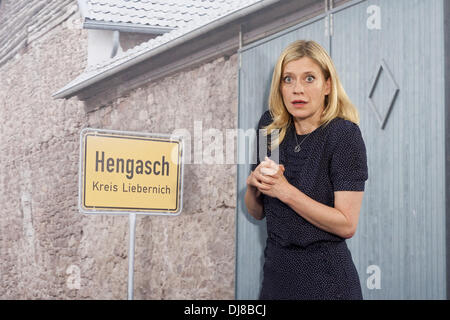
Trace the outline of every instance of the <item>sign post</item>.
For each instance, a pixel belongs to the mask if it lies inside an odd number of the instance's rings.
[[[86,128],[81,131],[80,136],[79,198],[78,204],[80,212],[86,214],[96,214],[129,215],[129,263],[128,286],[128,299],[133,299],[134,285],[134,257],[136,218],[136,214],[178,216],[182,210],[183,170],[183,140],[179,137],[160,134],[153,134]]]
[[[135,240],[136,218],[136,214],[133,213],[129,215],[129,248],[128,281],[128,300],[133,300],[134,292],[134,262],[135,244]]]

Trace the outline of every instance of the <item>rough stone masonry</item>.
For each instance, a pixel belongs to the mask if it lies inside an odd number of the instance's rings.
[[[222,58],[142,86],[97,111],[86,113],[82,102],[74,98],[67,100],[54,100],[50,95],[83,72],[87,58],[87,31],[61,24],[31,43],[0,67],[0,235],[0,299],[127,299],[128,249],[128,221],[126,217],[80,214],[77,207],[79,151],[79,132],[86,127],[160,133],[170,133],[177,128],[192,130],[193,121],[202,121],[204,128],[237,128],[237,56]],[[236,170],[235,165],[210,165],[190,164],[185,166],[183,212],[178,217],[138,216],[136,234],[135,279],[135,299],[234,299],[234,293]]]

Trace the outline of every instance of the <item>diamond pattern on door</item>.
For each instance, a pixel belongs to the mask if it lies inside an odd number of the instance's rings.
[[[396,82],[395,79],[386,62],[382,59],[377,71],[374,81],[370,88],[370,91],[368,96],[369,104],[372,108],[375,114],[382,130],[385,126],[392,108],[394,104],[399,91],[399,87]],[[378,88],[381,86],[383,88]]]

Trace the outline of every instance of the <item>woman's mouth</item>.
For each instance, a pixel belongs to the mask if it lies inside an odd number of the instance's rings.
[[[295,100],[291,102],[293,106],[294,105],[296,107],[301,107],[305,106],[308,102],[307,102],[303,100]]]

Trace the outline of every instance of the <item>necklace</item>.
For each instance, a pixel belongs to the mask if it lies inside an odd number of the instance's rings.
[[[301,145],[309,136],[314,130],[312,132],[308,133],[306,137],[304,138],[303,139],[300,143],[300,144],[298,143],[297,136],[295,128],[295,127],[294,125],[294,129],[293,131],[296,142],[296,147],[295,145],[294,152],[296,152],[297,153],[301,151],[301,147],[300,147]]]

